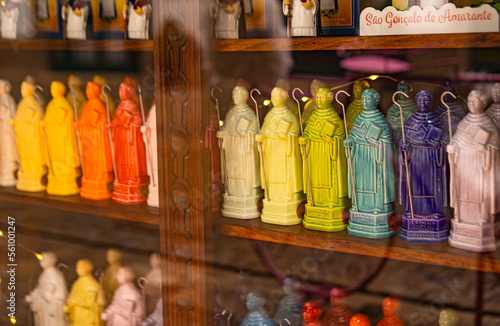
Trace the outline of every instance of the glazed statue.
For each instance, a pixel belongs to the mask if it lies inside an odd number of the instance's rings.
[[[403,124],[417,111],[417,106],[415,102],[412,98],[413,89],[412,85],[405,81],[401,81],[397,87],[397,91],[402,92],[409,96],[407,97],[402,94],[398,94],[397,102],[401,106],[403,114]],[[392,104],[388,111],[386,115],[386,119],[392,131],[393,138],[394,142],[394,152],[397,153],[398,151],[397,141],[399,140],[401,133],[402,128],[401,124],[400,111],[399,107],[395,104]]]
[[[345,117],[347,124],[348,131],[350,131],[353,125],[356,118],[363,110],[363,106],[361,101],[362,95],[365,89],[370,89],[370,84],[365,80],[357,80],[353,86],[353,101],[349,105],[346,111],[346,117]]]
[[[431,92],[421,90],[415,97],[418,107],[418,111],[406,121],[404,126],[405,140],[399,138],[399,201],[404,207],[400,237],[407,242],[434,243],[439,243],[447,241],[448,235],[448,228],[445,209],[447,197],[446,147],[449,137],[445,132],[440,120],[430,109],[433,99]],[[407,174],[407,168],[410,179],[411,200],[409,198]],[[406,151],[406,160],[404,155]]]
[[[306,154],[302,145],[301,149],[303,161],[307,160],[308,172],[304,163],[303,180],[307,201],[303,223],[306,228],[331,232],[344,230],[346,226],[342,219],[342,213],[349,203],[347,173],[347,164],[343,142],[345,138],[345,132],[343,123],[336,111],[332,108],[333,94],[328,88],[319,88],[316,97],[316,103],[318,107],[313,113],[305,129],[303,137],[299,138],[299,143],[305,146]],[[308,185],[312,188],[312,196]]]
[[[0,10],[0,31],[2,39],[9,39],[13,40],[17,38],[18,30],[18,26],[20,18],[20,12],[13,0],[6,0]]]
[[[320,11],[320,0],[283,0],[282,10],[284,15],[287,17],[287,37],[319,36],[319,32],[321,24],[319,19]]]
[[[349,326],[371,326],[371,325],[370,321],[366,315],[362,314],[357,314],[353,316],[350,321]]]
[[[19,102],[16,115],[12,122],[15,130],[17,148],[20,160],[18,174],[17,189],[22,191],[35,192],[44,191],[46,187],[43,178],[47,172],[46,161],[47,163],[46,147],[41,118],[41,109],[39,103],[34,95],[35,86],[28,82],[21,83],[21,92],[23,99]]]
[[[78,119],[81,116],[84,104],[87,102],[87,98],[81,88],[82,86],[82,79],[75,75],[68,75],[68,90],[66,96],[66,98],[73,106],[75,101],[78,115]],[[74,92],[74,97],[72,96]]]
[[[453,309],[449,308],[445,308],[440,312],[439,317],[439,326],[457,326],[460,319],[459,318],[457,314]]]
[[[51,252],[42,252],[43,259],[39,262],[43,270],[39,277],[36,287],[25,297],[25,301],[29,304],[33,313],[35,326],[67,326],[63,309],[68,293],[65,279],[63,273],[56,267],[57,259],[56,255]]]
[[[158,301],[161,301],[161,258],[159,253],[152,253],[150,256],[150,263],[151,269],[145,277],[146,283],[144,287],[144,291],[146,304],[146,310],[147,314],[151,314],[155,308]]]
[[[154,311],[142,322],[141,326],[163,326],[163,316],[162,305],[162,301],[161,299],[157,301]]]
[[[110,140],[108,136],[106,107],[99,97],[101,93],[101,87],[97,84],[93,82],[88,82],[86,89],[88,100],[84,105],[81,115],[76,124],[76,128],[79,132],[79,138],[82,151],[81,156],[83,167],[84,175],[82,179],[80,194],[83,198],[98,200],[111,198],[111,187],[114,179],[114,175]]]
[[[450,194],[451,207],[455,208],[450,231],[449,242],[451,246],[467,250],[480,252],[495,251],[496,247],[494,233],[495,217],[500,211],[500,135],[498,129],[492,120],[484,113],[487,103],[487,97],[482,91],[474,90],[469,93],[468,104],[470,112],[459,124],[450,144],[447,148],[451,171]]]
[[[81,173],[79,152],[75,128],[75,122],[74,109],[70,102],[65,98],[66,88],[63,83],[56,81],[51,83],[51,94],[53,98],[48,104],[43,123],[46,136],[49,163],[49,169],[47,191],[48,194],[65,196],[74,195],[79,193],[79,189],[77,181]]]
[[[78,275],[78,279],[73,284],[66,304],[64,307],[64,311],[67,315],[71,326],[102,326],[101,314],[103,307],[103,298],[102,289],[99,283],[92,275],[94,267],[91,261],[87,259],[82,259],[77,261],[76,266],[76,271]]]
[[[291,325],[302,325],[302,315],[301,317],[303,302],[301,295],[294,289],[294,283],[298,281],[293,278],[286,278],[283,283],[283,289],[285,296],[280,302],[276,311],[273,319],[276,325],[279,325],[279,322],[284,318],[288,319]]]
[[[0,162],[0,186],[10,187],[16,185],[16,180],[14,176],[15,171],[18,169],[18,154],[16,146],[16,142],[14,129],[11,123],[12,119],[16,116],[17,107],[14,98],[10,95],[11,85],[7,80],[0,80]]]
[[[258,291],[253,291],[248,294],[246,301],[246,304],[249,312],[244,318],[240,325],[241,326],[274,326],[274,323],[269,317],[263,308],[265,303],[264,295]]]
[[[343,142],[346,149],[347,159],[351,161],[353,173],[348,173],[349,185],[349,193],[353,203],[350,214],[348,229],[349,234],[371,238],[385,238],[393,235],[394,231],[389,230],[387,221],[389,216],[393,213],[395,197],[393,164],[392,139],[390,128],[382,113],[377,108],[381,96],[373,89],[366,89],[362,95],[362,104],[364,109],[355,120],[348,139]],[[349,150],[352,154],[349,159]],[[352,174],[354,180],[350,179]]]
[[[140,39],[145,40],[149,39],[149,27],[152,8],[148,0],[126,0],[123,9],[123,14],[124,18],[127,23],[127,35],[129,39]]]
[[[205,148],[210,148],[211,156],[211,179],[212,185],[211,190],[212,208],[212,212],[218,212],[222,203],[221,194],[221,157],[220,150],[217,137],[220,127],[218,116],[216,109],[211,104],[210,109],[210,125],[206,128],[205,133]]]
[[[492,90],[492,94],[493,104],[486,110],[486,114],[492,119],[496,126],[500,129],[500,83],[495,83],[493,86]]]
[[[459,123],[468,113],[465,103],[461,98],[455,98],[450,95],[445,95],[444,99],[445,103],[449,106],[450,110],[452,130],[452,134],[454,134]],[[448,120],[448,111],[446,107],[443,103],[439,103],[441,104],[436,108],[434,112],[439,118],[444,128],[446,134],[448,134],[449,125]],[[443,92],[451,92],[453,95],[458,96],[458,91],[456,87],[453,83],[449,82],[445,82],[443,86]]]
[[[399,318],[397,314],[401,307],[400,301],[396,297],[390,296],[384,299],[382,306],[382,310],[385,317],[376,325],[379,326],[404,326],[404,325]]]
[[[352,314],[346,306],[345,307],[346,292],[341,290],[337,288],[333,288],[330,292],[330,302],[332,306],[325,315],[322,322],[322,326],[349,326]]]
[[[318,107],[316,101],[316,97],[317,91],[321,88],[326,88],[326,84],[319,80],[315,79],[311,82],[310,89],[310,90],[312,97],[312,98],[307,101],[304,107],[304,109],[302,115],[302,123],[304,128],[305,128],[310,117],[313,113]]]
[[[211,2],[210,11],[211,16],[214,21],[215,37],[217,39],[236,39],[240,38],[241,30],[244,26],[240,26],[241,22],[242,12],[243,9],[240,0],[217,0]]]
[[[133,86],[122,82],[119,89],[120,101],[110,126],[112,132],[112,136],[117,179],[114,183],[113,201],[124,204],[135,204],[146,202],[149,180],[147,173],[146,151],[141,129],[143,122],[138,104],[134,100],[135,90]]]
[[[99,75],[95,75],[93,78],[93,82],[101,86],[102,90],[101,94],[99,95],[99,99],[104,103],[106,103],[106,98],[107,96],[108,100],[107,106],[111,116],[112,118],[115,112],[115,103],[112,97],[107,88],[102,88],[107,84],[107,80],[103,77]]]
[[[102,279],[102,283],[104,299],[104,307],[108,306],[110,303],[114,293],[120,284],[117,275],[118,271],[122,266],[121,260],[122,254],[120,250],[115,248],[107,249],[106,258],[108,265],[104,272]]]
[[[244,219],[255,218],[259,217],[260,213],[257,208],[257,203],[262,196],[260,169],[260,164],[257,146],[255,139],[258,132],[258,124],[256,115],[248,105],[247,101],[249,97],[249,93],[247,89],[241,86],[236,86],[233,91],[232,96],[235,105],[228,110],[221,130],[217,132],[217,136],[221,153],[221,159],[222,171],[221,179],[225,186],[225,191],[223,197],[223,201],[222,216]]]
[[[157,142],[156,119],[156,105],[154,101],[148,113],[148,116],[145,125],[141,127],[141,131],[143,132],[145,144],[149,149],[146,153],[150,155],[147,158],[148,164],[147,168],[150,179],[147,202],[149,206],[159,207],[159,197],[158,174],[158,161]]]
[[[266,117],[260,133],[255,140],[263,145],[259,149],[263,155],[264,164],[261,168],[261,180],[264,180],[266,196],[261,218],[263,222],[272,224],[289,225],[301,224],[302,220],[297,214],[296,210],[298,206],[305,198],[303,193],[302,164],[298,140],[300,131],[299,122],[286,105],[288,94],[284,89],[276,87],[272,90],[271,97],[273,107]]]
[[[144,310],[143,301],[140,292],[135,286],[133,282],[135,274],[131,267],[127,266],[123,266],[118,269],[116,276],[120,286],[115,291],[110,305],[105,309],[101,315],[101,319],[106,322],[106,326],[133,326],[140,325],[144,316]]]
[[[63,24],[66,20],[66,38],[71,39],[76,39],[83,40],[87,39],[87,22],[89,15],[90,10],[89,6],[87,2],[82,0],[75,0],[71,1],[68,1],[66,6],[62,6],[62,16]]]
[[[318,303],[312,301],[311,301],[304,303],[302,315],[305,322],[304,326],[321,326],[321,322],[319,320],[322,313],[322,310]]]

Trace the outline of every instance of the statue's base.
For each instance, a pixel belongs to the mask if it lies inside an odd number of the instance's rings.
[[[388,223],[388,218],[393,212],[379,214],[375,214],[362,212],[356,212],[355,208],[351,208],[350,213],[350,218],[348,226],[348,233],[354,235],[373,239],[386,238],[391,236],[395,234],[395,232],[389,230]]]
[[[152,186],[150,183],[149,188],[149,189],[147,201],[148,206],[155,207],[159,207],[159,191],[158,186]]]
[[[494,235],[494,226],[491,224],[485,224],[481,225],[464,222],[457,222],[455,218],[452,220],[451,229],[449,237],[449,244],[453,247],[470,251],[481,252],[491,252],[496,250],[496,243]]]
[[[16,171],[7,170],[9,171],[4,171],[1,173],[0,174],[0,186],[7,187],[15,186],[17,182],[17,181],[14,176],[14,172]]]
[[[345,208],[345,206],[336,207],[332,208],[315,206],[314,207],[308,202],[305,207],[305,214],[303,222],[304,227],[308,229],[330,232],[335,232],[345,230],[347,226],[343,221],[342,217],[342,213]]]
[[[223,216],[228,217],[242,219],[248,219],[257,218],[261,215],[257,208],[257,203],[262,195],[259,194],[255,196],[248,197],[232,196],[227,194],[223,194],[223,206],[221,211]]]
[[[411,218],[412,215],[404,214],[402,218],[402,224],[400,234],[400,238],[404,241],[412,243],[426,243],[433,244],[446,242],[448,239],[448,228],[446,216],[440,216],[436,218]]]
[[[129,185],[125,184],[121,184],[115,181],[114,184],[114,190],[112,196],[112,201],[123,204],[136,204],[143,203],[147,201],[148,189],[148,184],[147,182],[139,184]]]
[[[269,201],[265,199],[263,201],[263,209],[261,217],[262,222],[271,224],[284,225],[296,225],[302,223],[302,219],[298,217],[297,212],[297,208],[302,201],[303,197],[298,200],[285,203]]]
[[[109,189],[109,184],[113,181],[113,177],[105,181],[103,180],[90,180],[83,177],[82,180],[82,186],[80,192],[81,197],[94,200],[101,200],[108,199],[112,197],[111,189]]]
[[[21,191],[30,192],[40,192],[46,190],[46,186],[41,182],[46,172],[42,174],[32,174],[21,172],[19,169],[18,174],[18,178],[16,188]]]
[[[50,195],[66,196],[70,196],[79,194],[80,190],[76,181],[79,176],[76,173],[72,176],[54,176],[49,173],[48,178],[48,183],[46,191]]]

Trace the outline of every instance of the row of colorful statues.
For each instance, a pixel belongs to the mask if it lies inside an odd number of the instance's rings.
[[[72,76],[69,80],[69,89],[60,81],[51,82],[50,91],[52,98],[45,107],[39,91],[40,87],[26,79],[21,85],[22,100],[17,104],[10,94],[11,84],[4,80],[0,81],[0,131],[3,136],[0,140],[0,186],[16,186],[19,191],[37,192],[46,190],[49,195],[69,196],[79,194],[84,198],[99,200],[111,198],[116,202],[126,204],[135,204],[145,202],[152,206],[158,206],[158,172],[156,130],[156,111],[154,103],[149,111],[148,120],[145,119],[145,110],[140,89],[132,78],[126,78],[119,88],[120,101],[115,110],[113,99],[109,96],[110,87],[102,83],[102,77],[86,84],[86,97],[80,89],[77,77]]]
[[[262,222],[283,225],[303,224],[306,228],[325,231],[339,231],[347,229],[350,234],[371,238],[385,238],[395,234],[388,224],[395,219],[396,188],[394,179],[399,175],[399,201],[404,210],[400,237],[407,242],[438,243],[448,241],[452,246],[473,251],[494,251],[496,247],[494,235],[496,216],[500,211],[500,179],[500,137],[497,123],[500,112],[500,83],[493,87],[494,104],[486,111],[488,97],[480,90],[471,91],[467,101],[469,114],[456,95],[456,91],[450,83],[445,84],[440,106],[432,112],[433,94],[424,90],[417,92],[414,102],[410,97],[411,85],[401,81],[386,117],[377,109],[381,96],[365,80],[354,82],[354,100],[344,112],[344,122],[333,108],[334,94],[329,88],[318,88],[313,103],[305,104],[310,113],[307,123],[303,123],[299,103],[297,113],[287,104],[289,97],[288,92],[278,86],[271,91],[272,107],[260,127],[257,103],[255,99],[255,113],[247,103],[251,92],[243,86],[236,86],[232,93],[233,104],[227,113],[222,126],[215,134],[218,140],[222,182],[224,186],[222,216],[247,219],[261,217]],[[448,204],[455,209],[449,234],[445,208]],[[394,169],[395,159],[400,169]]]
[[[36,287],[24,298],[29,304],[33,313],[35,326],[101,326],[105,320],[107,326],[159,326],[163,325],[162,318],[161,281],[161,270],[159,254],[155,253],[150,256],[151,270],[146,276],[141,278],[139,285],[142,291],[134,284],[135,274],[131,267],[122,265],[121,260],[121,252],[116,249],[109,249],[107,253],[108,266],[99,282],[93,275],[94,265],[89,259],[81,259],[77,261],[76,266],[77,279],[73,284],[68,295],[65,277],[57,265],[57,256],[52,252],[44,252],[40,264],[43,270],[39,277]]]

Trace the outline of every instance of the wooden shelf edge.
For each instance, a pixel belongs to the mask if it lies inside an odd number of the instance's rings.
[[[82,198],[78,195],[74,196],[52,196],[45,193],[31,193],[18,191],[12,186],[7,188],[0,188],[0,201],[14,202],[51,208],[70,212],[87,214],[137,222],[158,225],[160,221],[158,208],[150,207],[145,204],[133,205],[124,205],[112,202],[111,200],[103,200],[95,201]]]
[[[220,233],[229,236],[298,246],[303,247],[348,253],[367,256],[380,257],[404,261],[444,266],[448,267],[489,272],[500,273],[500,256],[498,252],[489,254],[469,252],[450,247],[448,243],[430,245],[426,244],[409,244],[400,240],[397,234],[394,239],[381,239],[375,240],[356,237],[343,232],[331,233],[307,230],[300,225],[287,227],[264,224],[259,219],[249,220],[239,220],[215,216],[215,230]]]
[[[47,39],[33,39],[31,40],[0,40],[0,50],[11,50],[15,52],[22,50],[61,51],[148,51],[153,52],[153,40],[69,40]]]
[[[500,47],[500,33],[462,33],[458,34],[444,34],[410,35],[370,36],[319,37],[254,39],[220,40],[211,40],[211,50],[218,52],[243,52],[252,51],[256,52],[271,51],[306,51],[329,50],[356,50],[365,49],[369,50],[378,49],[407,49],[466,48]]]

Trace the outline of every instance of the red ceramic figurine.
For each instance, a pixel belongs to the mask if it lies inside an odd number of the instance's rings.
[[[331,309],[327,312],[322,322],[322,326],[348,326],[351,318],[352,314],[344,304],[346,296],[345,292],[338,288],[333,288],[330,292],[330,302],[332,305]]]
[[[349,326],[371,326],[371,325],[370,321],[366,315],[362,314],[356,314],[351,318]]]
[[[146,152],[141,130],[143,123],[140,110],[137,103],[133,100],[136,94],[133,86],[122,82],[119,88],[120,103],[116,109],[110,128],[112,132],[112,137],[117,178],[114,183],[114,189],[112,197],[113,201],[125,204],[135,204],[146,202],[147,198],[149,178],[147,174]]]
[[[317,303],[313,301],[308,301],[310,302],[305,303],[303,307],[303,311],[302,315],[305,322],[304,326],[321,326],[321,324],[319,320],[322,313],[322,309],[320,307]]]
[[[111,198],[112,187],[110,183],[114,180],[110,140],[108,136],[107,127],[107,117],[106,106],[99,98],[101,91],[101,86],[93,82],[89,82],[86,88],[86,92],[88,100],[83,106],[81,115],[76,125],[77,130],[79,131],[84,175],[80,192],[81,196],[85,198],[97,200]]]
[[[383,302],[382,308],[385,318],[376,325],[378,326],[405,326],[397,316],[397,313],[401,307],[400,302],[396,297],[390,296],[385,298]]]

